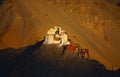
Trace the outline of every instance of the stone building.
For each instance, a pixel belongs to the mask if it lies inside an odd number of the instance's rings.
[[[51,28],[48,30],[46,36],[45,34],[45,39],[44,44],[49,44],[47,45],[54,44],[58,44],[60,46],[65,45],[69,45],[70,43],[68,40],[68,38],[65,30],[62,30],[61,27],[57,27],[57,26],[53,28]]]

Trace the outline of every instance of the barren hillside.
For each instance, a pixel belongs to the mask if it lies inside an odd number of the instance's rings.
[[[95,60],[88,59],[82,58],[80,58],[77,54],[77,52],[73,52],[68,50],[63,54],[62,53],[62,47],[58,47],[57,45],[43,45],[41,40],[40,42],[38,42],[33,45],[22,48],[16,49],[8,48],[0,51],[0,61],[1,59],[0,66],[0,76],[3,77],[119,77],[120,75],[120,69],[115,71],[107,70],[104,65]]]
[[[95,0],[5,0],[0,7],[0,48],[2,49],[10,47],[14,48],[18,48],[33,44],[37,41],[41,40],[44,36],[49,28],[57,25],[60,26],[66,30],[68,34],[70,39],[74,42],[76,42],[80,44],[82,48],[88,48],[90,51],[90,57],[91,59],[95,59],[103,63],[107,68],[111,69],[112,66],[116,69],[120,68],[120,60],[119,62],[120,56],[119,57],[120,51],[120,38],[119,40],[120,32],[120,16],[119,12],[120,12],[119,0],[99,0],[101,1]]]

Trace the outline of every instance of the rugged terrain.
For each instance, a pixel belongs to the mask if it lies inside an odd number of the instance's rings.
[[[56,45],[43,45],[41,40],[41,42],[37,42],[36,44],[29,46],[23,48],[15,49],[10,48],[6,49],[0,51],[0,61],[1,59],[0,66],[0,77],[119,77],[120,75],[120,70],[112,71],[114,70],[107,70],[104,65],[95,60],[90,59],[80,58],[78,57],[76,52],[70,51],[66,51],[63,55],[62,52],[63,48]]]
[[[70,39],[74,42],[79,44],[82,48],[88,48],[90,51],[90,57],[91,59],[95,59],[101,62],[102,63],[109,69],[113,68],[116,69],[120,68],[120,55],[119,57],[120,51],[120,38],[119,40],[120,32],[120,14],[119,16],[120,11],[119,0],[99,0],[101,1],[95,0],[4,0],[0,5],[0,48],[3,49],[10,47],[15,48],[19,48],[34,44],[37,41],[42,40],[44,36],[49,28],[52,27],[57,26],[55,25],[60,26],[66,30],[68,34]]]

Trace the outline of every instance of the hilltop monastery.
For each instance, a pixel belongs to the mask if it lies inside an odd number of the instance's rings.
[[[45,34],[45,39],[44,44],[50,45],[51,44],[58,44],[60,46],[66,45],[70,45],[70,41],[69,43],[68,38],[65,30],[62,30],[61,27],[59,27],[55,26],[54,28],[50,28],[47,32],[46,36]]]

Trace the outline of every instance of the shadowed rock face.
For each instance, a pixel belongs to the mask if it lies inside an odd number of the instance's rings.
[[[51,27],[53,27],[56,25],[60,26],[65,29],[68,33],[69,37],[73,42],[78,43],[79,43],[81,47],[90,49],[90,55],[91,59],[95,59],[103,63],[107,68],[111,69],[112,65],[116,69],[120,67],[120,59],[119,55],[120,47],[120,38],[119,40],[120,33],[119,28],[120,30],[120,14],[119,16],[120,8],[115,4],[120,1],[118,0],[100,0],[102,1],[94,0],[36,0],[38,1],[32,0],[5,0],[1,6],[0,9],[0,49],[9,48],[7,47],[18,48],[23,47],[34,44],[37,41],[43,39],[44,35],[45,35],[47,30]]]
[[[2,5],[3,1],[4,0],[0,0],[0,7]]]
[[[115,71],[110,71],[105,68],[104,65],[95,60],[91,60],[81,59],[76,55],[75,56],[76,52],[71,51],[67,51],[63,54],[65,55],[61,55],[62,51],[62,48],[59,48],[55,45],[47,46],[49,45],[42,45],[43,41],[42,41],[33,45],[26,47],[18,49],[10,49],[12,48],[5,49],[0,51],[0,71],[0,76],[3,77],[81,77],[79,76],[86,77],[118,77],[119,75],[119,70]]]

